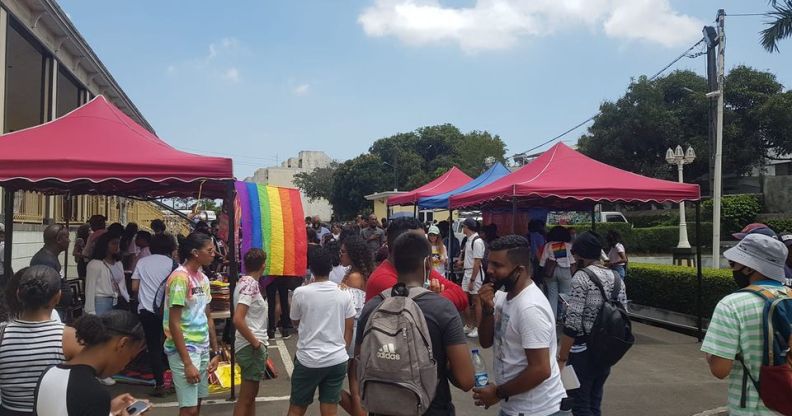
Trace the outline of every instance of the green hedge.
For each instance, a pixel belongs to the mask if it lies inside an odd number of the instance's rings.
[[[772,229],[778,233],[787,232],[792,232],[792,218],[777,218],[775,219],[770,219],[763,222],[767,225]]]
[[[644,253],[671,253],[672,249],[677,246],[679,238],[679,226],[664,226],[645,228],[632,228],[629,224],[619,223],[598,223],[595,230],[604,237],[608,230],[615,229],[622,235],[628,255]],[[711,247],[712,223],[702,223],[702,247]],[[696,227],[695,222],[689,222],[687,226],[688,230],[688,238],[691,244],[695,247]],[[591,229],[590,225],[568,226],[575,229],[578,234]]]
[[[636,228],[644,228],[660,226],[668,226],[678,224],[679,220],[678,209],[675,213],[668,212],[656,214],[651,214],[635,215],[629,212],[625,212],[625,215],[628,221]]]
[[[696,269],[688,267],[650,264],[636,264],[630,263],[626,281],[628,298],[634,303],[691,315],[696,315],[697,311],[696,303],[697,299],[696,291],[697,287]],[[725,296],[737,290],[729,269],[708,269],[704,268],[702,282],[702,315],[709,318],[718,302]]]
[[[740,194],[738,195],[727,195],[722,197],[721,210],[721,235],[723,236],[740,231],[746,225],[754,222],[763,209],[763,202],[760,195],[752,194]],[[712,200],[705,200],[702,204],[702,218],[712,218]]]

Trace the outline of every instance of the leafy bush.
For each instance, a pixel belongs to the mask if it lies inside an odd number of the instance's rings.
[[[637,228],[645,228],[659,226],[665,226],[678,224],[679,220],[679,216],[678,211],[674,212],[665,212],[655,214],[633,215],[629,213],[625,213],[627,220]]]
[[[695,316],[697,312],[697,277],[695,268],[666,265],[644,264],[636,264],[630,263],[626,281],[628,298],[637,304],[659,308]],[[725,296],[737,290],[729,269],[708,269],[704,268],[702,272],[702,316],[710,318],[717,303]]]
[[[728,195],[722,197],[721,210],[721,235],[725,235],[738,232],[746,225],[755,221],[757,217],[762,211],[763,204],[760,196],[752,194],[743,194],[739,195]],[[706,218],[712,218],[712,200],[705,200],[702,205],[703,211],[702,215]]]
[[[787,232],[792,232],[792,218],[777,218],[775,219],[769,219],[763,222],[767,225],[772,229],[778,233]]]
[[[631,228],[628,224],[612,223],[597,223],[596,231],[604,237],[608,230],[615,229],[621,234],[628,255],[639,253],[671,253],[672,249],[677,246],[679,238],[679,226],[663,226],[644,228]],[[712,223],[702,223],[702,247],[711,247]],[[688,231],[688,237],[691,245],[695,246],[696,226],[694,222],[687,223]],[[568,226],[575,229],[578,234],[590,230],[590,225]]]

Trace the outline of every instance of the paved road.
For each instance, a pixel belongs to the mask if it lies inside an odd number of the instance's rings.
[[[710,376],[706,364],[695,339],[651,326],[635,323],[634,328],[638,343],[614,369],[606,385],[603,413],[608,416],[629,416],[640,415],[663,416],[690,416],[718,408],[725,403],[727,384]],[[286,415],[290,387],[287,371],[295,350],[296,341],[294,337],[288,340],[278,340],[270,346],[269,352],[281,374],[277,380],[263,381],[259,394],[257,409],[259,414]],[[452,388],[458,416],[497,414],[495,409],[485,410],[475,407],[469,394]],[[203,415],[232,415],[233,404],[227,401],[228,393],[213,395],[202,411]],[[148,415],[155,416],[178,414],[174,396],[155,400],[155,408]],[[144,398],[149,388],[121,385],[112,387],[114,394],[126,391]],[[308,415],[318,415],[318,405],[314,404],[308,411]],[[485,361],[491,363],[491,351],[483,350]],[[478,344],[473,340],[470,344],[474,349]]]

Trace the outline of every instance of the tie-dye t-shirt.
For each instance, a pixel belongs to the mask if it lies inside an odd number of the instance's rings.
[[[211,300],[210,286],[208,278],[200,270],[192,275],[185,267],[181,266],[172,272],[167,281],[164,311],[163,327],[166,337],[164,347],[166,354],[172,354],[177,352],[169,327],[169,312],[171,307],[178,306],[183,308],[181,318],[181,329],[188,351],[195,351],[209,348],[209,335],[208,320],[205,311]]]

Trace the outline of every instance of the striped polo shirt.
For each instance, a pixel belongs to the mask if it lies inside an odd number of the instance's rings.
[[[731,416],[773,416],[777,414],[764,406],[750,379],[747,382],[746,407],[741,409],[743,369],[741,363],[734,358],[739,354],[743,356],[746,366],[755,380],[759,381],[759,371],[762,365],[763,345],[762,332],[764,300],[755,294],[743,292],[737,292],[724,297],[716,307],[700,351],[716,356],[734,361],[728,380],[728,408]],[[767,289],[780,288],[780,284],[774,284],[769,281],[762,281],[757,284]]]
[[[0,349],[0,394],[2,398],[2,407],[19,412],[32,412],[34,407],[34,392],[39,378],[48,367],[64,362],[63,343],[64,324],[53,320],[37,322],[24,321],[16,319],[6,325]]]

